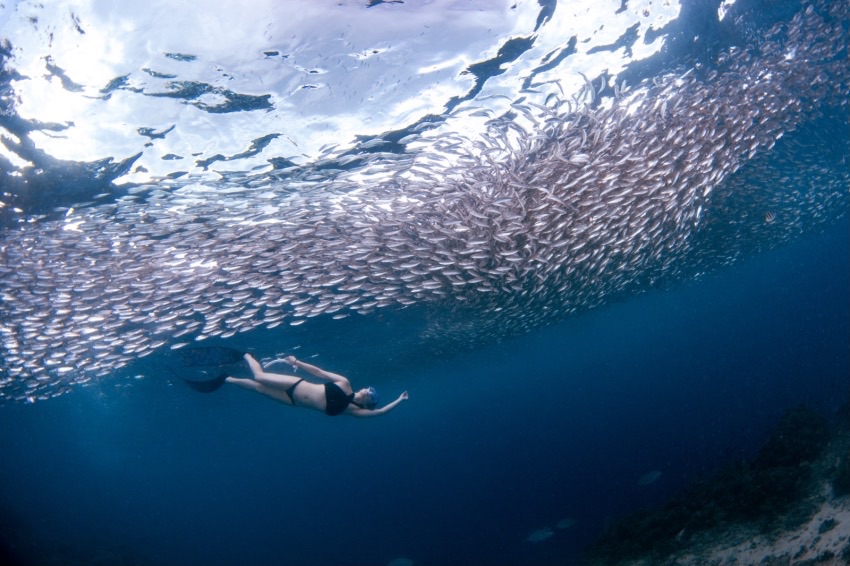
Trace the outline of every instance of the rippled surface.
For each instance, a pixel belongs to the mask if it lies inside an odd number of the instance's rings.
[[[247,10],[228,3],[156,2],[143,6],[96,2],[69,2],[62,6],[23,2],[6,7],[5,37],[11,42],[15,70],[22,75],[13,81],[16,115],[36,126],[29,137],[53,158],[77,161],[124,160],[141,153],[132,169],[119,177],[119,182],[152,180],[178,172],[269,169],[270,162],[305,164],[351,150],[359,140],[412,128],[427,119],[444,120],[445,111],[474,98],[498,111],[494,96],[515,100],[524,86],[532,97],[558,90],[545,82],[559,79],[570,94],[584,83],[577,71],[595,78],[603,69],[614,75],[630,61],[651,55],[664,43],[662,37],[643,43],[678,14],[676,3],[657,8],[641,2],[611,17],[608,8],[593,2],[578,2],[554,13],[551,3],[436,2],[431,4],[382,4],[369,8],[358,2],[291,2],[252,2]],[[563,77],[559,67],[570,53],[570,76]],[[628,43],[620,38],[628,30]]]
[[[3,397],[23,401],[52,396],[146,356],[210,339],[230,341],[253,329],[289,328],[289,344],[338,322],[350,331],[390,315],[419,322],[420,331],[393,337],[397,356],[474,346],[539,327],[581,310],[718,267],[822,226],[845,213],[848,195],[847,140],[836,135],[847,123],[846,6],[823,3],[759,19],[725,4],[699,32],[685,25],[707,13],[682,14],[676,3],[634,4],[615,10],[596,2],[562,4],[492,3],[377,4],[255,3],[250,10],[162,2],[142,9],[85,3],[51,6],[22,2],[4,9],[5,66],[2,122],[4,181],[0,329],[5,360],[0,379]]]

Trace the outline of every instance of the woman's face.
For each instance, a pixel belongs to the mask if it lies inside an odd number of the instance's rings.
[[[355,393],[355,401],[361,404],[371,404],[372,399],[368,392],[368,388],[364,388],[359,390]]]

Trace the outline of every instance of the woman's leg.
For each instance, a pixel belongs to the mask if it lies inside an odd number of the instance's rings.
[[[277,374],[265,372],[261,365],[249,354],[245,354],[244,358],[248,364],[256,381],[269,388],[273,388],[284,391],[299,381],[298,377],[281,374]],[[252,380],[243,380],[247,382]]]
[[[292,401],[284,391],[265,385],[264,384],[254,380],[229,377],[224,381],[239,386],[246,389],[252,390],[289,405],[293,405]]]

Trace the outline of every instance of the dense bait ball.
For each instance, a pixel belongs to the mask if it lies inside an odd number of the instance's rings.
[[[144,202],[131,199],[70,212],[64,219],[43,219],[0,235],[0,399],[29,400],[61,393],[71,384],[109,373],[159,349],[176,348],[206,337],[227,338],[250,329],[302,324],[316,316],[337,318],[420,305],[430,307],[420,339],[444,350],[522,332],[634,292],[710,270],[843,215],[848,203],[847,143],[819,133],[824,115],[846,117],[850,81],[847,61],[847,2],[819,2],[767,32],[753,47],[725,52],[712,72],[658,76],[606,104],[587,104],[588,97],[559,101],[545,107],[515,105],[530,127],[508,117],[494,119],[485,139],[441,138],[415,158],[377,159],[356,171],[295,186],[268,179],[213,189],[195,185],[152,191]],[[838,145],[838,159],[822,150]]]

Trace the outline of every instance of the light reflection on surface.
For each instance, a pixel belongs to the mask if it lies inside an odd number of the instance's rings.
[[[13,58],[10,64],[22,76],[13,82],[18,116],[49,125],[29,134],[36,147],[59,159],[86,162],[112,157],[119,161],[141,153],[132,170],[119,181],[143,182],[177,172],[269,170],[269,158],[282,158],[297,164],[339,155],[363,139],[414,125],[429,115],[442,115],[451,103],[468,97],[478,81],[470,67],[492,60],[511,39],[532,38],[531,46],[519,57],[498,65],[501,74],[489,77],[474,99],[457,107],[460,123],[448,121],[443,128],[468,134],[483,130],[484,118],[475,121],[462,113],[464,106],[486,106],[500,113],[521,96],[542,98],[552,92],[576,93],[585,83],[579,72],[591,77],[606,71],[613,77],[630,62],[650,56],[663,46],[663,35],[645,43],[646,31],[659,29],[679,15],[678,2],[632,4],[616,13],[619,3],[588,1],[559,3],[551,17],[536,29],[541,8],[537,2],[463,2],[448,0],[428,3],[384,4],[368,9],[360,2],[332,2],[255,0],[246,7],[228,2],[188,2],[163,0],[141,4],[72,0],[46,5],[25,1],[7,5],[0,16],[0,36],[11,42]],[[639,29],[629,57],[623,47],[611,47],[635,23]],[[0,154],[22,168],[28,164],[12,151],[0,146]],[[575,52],[556,65],[551,64],[575,36]]]

